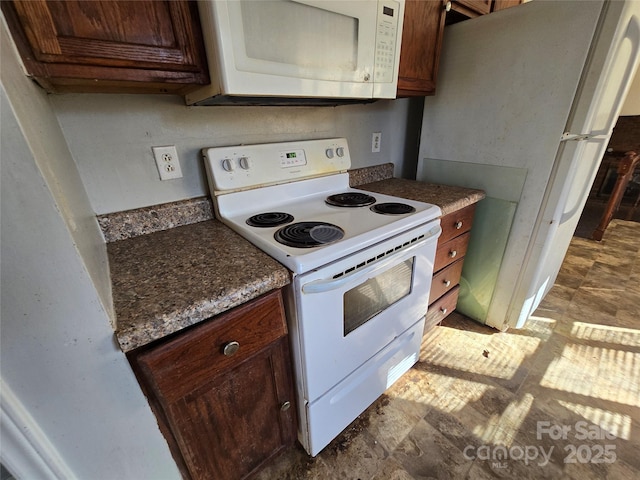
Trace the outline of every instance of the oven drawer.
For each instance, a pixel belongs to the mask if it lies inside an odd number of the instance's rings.
[[[303,433],[300,440],[313,457],[354,420],[403,374],[411,368],[418,360],[425,321],[421,319],[375,355],[317,400],[306,406],[309,430]]]
[[[439,323],[456,308],[457,301],[460,287],[458,285],[441,297],[428,307],[426,318],[425,333]]]
[[[429,301],[429,305],[437,299],[458,285],[461,275],[463,264],[463,259],[461,258],[433,275]]]
[[[464,208],[444,216],[441,220],[442,233],[439,240],[440,244],[446,242],[462,234],[471,230],[476,206],[475,203]]]
[[[470,232],[468,232],[444,243],[438,245],[434,265],[434,271],[437,272],[448,265],[463,257],[466,253],[470,236]]]
[[[287,333],[283,307],[280,292],[274,292],[222,314],[183,333],[162,345],[140,355],[139,360],[143,368],[153,373],[154,380],[169,402],[174,401],[193,390],[194,385],[199,385],[223,371],[239,364]]]

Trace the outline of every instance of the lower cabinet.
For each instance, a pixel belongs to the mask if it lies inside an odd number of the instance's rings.
[[[459,284],[465,256],[470,236],[476,204],[473,204],[444,216],[441,220],[442,233],[439,239],[434,264],[434,270],[426,319],[425,333],[438,324],[456,308],[459,291]]]
[[[129,359],[147,396],[184,478],[193,479],[242,479],[255,472],[267,461],[293,443],[296,437],[296,412],[286,325],[280,291],[275,291],[188,329],[158,344],[132,352]]]

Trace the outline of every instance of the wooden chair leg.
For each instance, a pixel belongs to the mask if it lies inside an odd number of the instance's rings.
[[[620,163],[617,170],[618,176],[604,213],[599,224],[594,231],[592,235],[592,239],[599,241],[601,240],[607,227],[618,208],[628,184],[633,174],[635,167],[640,160],[640,155],[634,151],[630,151],[625,153],[624,157]],[[636,200],[636,205],[639,203]]]

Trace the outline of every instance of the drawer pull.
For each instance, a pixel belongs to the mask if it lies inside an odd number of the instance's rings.
[[[291,403],[288,401],[286,401],[281,405],[280,410],[282,411],[286,411],[291,407]]]
[[[447,287],[451,285],[451,281],[449,280],[443,280],[443,284]]]
[[[444,6],[446,12],[449,12],[451,10],[452,6],[451,2],[449,1],[445,4],[445,8]]]
[[[448,310],[447,308],[443,307],[441,307],[440,310],[443,313],[441,314],[446,314]]]
[[[449,257],[451,258],[455,258],[457,255],[457,251],[455,250],[453,250],[449,252]]]
[[[223,354],[226,356],[233,356],[239,349],[240,344],[236,341],[231,341],[226,344],[223,348]]]
[[[455,224],[455,228],[457,229],[461,229],[463,225],[463,221],[457,221]]]

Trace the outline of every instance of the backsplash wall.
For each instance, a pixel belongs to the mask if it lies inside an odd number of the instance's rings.
[[[157,95],[67,94],[49,96],[96,215],[110,213],[196,197],[209,194],[200,151],[203,147],[240,144],[262,143],[345,136],[348,140],[352,158],[352,169],[389,162],[395,163],[395,176],[416,171],[412,160],[404,160],[406,147],[414,141],[407,138],[421,121],[408,99],[381,101],[371,104],[334,107],[186,107],[182,97]],[[152,153],[151,146],[176,145],[184,178],[160,182]],[[371,132],[382,132],[381,153],[371,153]]]

